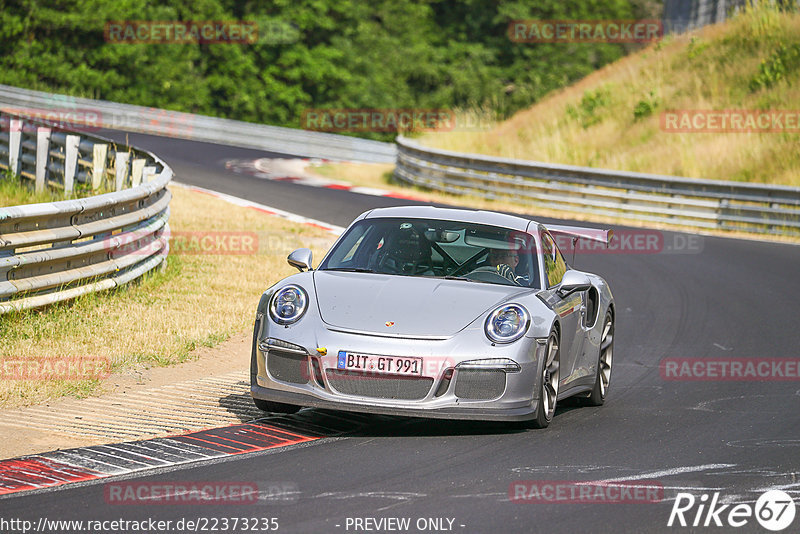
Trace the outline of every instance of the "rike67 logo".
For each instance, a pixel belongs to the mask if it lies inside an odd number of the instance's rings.
[[[778,490],[769,490],[760,496],[754,505],[747,503],[733,504],[720,504],[719,499],[720,493],[716,491],[710,499],[708,494],[704,494],[697,498],[689,493],[678,493],[671,511],[667,525],[671,526],[692,527],[727,526],[737,528],[749,524],[753,516],[762,527],[771,531],[782,531],[791,525],[795,517],[796,511],[793,499],[786,492]]]

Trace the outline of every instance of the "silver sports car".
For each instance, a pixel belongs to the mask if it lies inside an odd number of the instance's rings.
[[[589,239],[609,244],[611,230],[545,225],[524,218],[491,212],[423,206],[374,209],[359,216],[337,240],[315,271],[310,249],[297,249],[288,256],[288,263],[301,270],[264,291],[256,313],[251,364],[251,392],[256,406],[264,411],[290,413],[306,407],[448,419],[530,421],[535,427],[545,427],[552,421],[557,401],[576,395],[592,406],[604,403],[611,375],[615,310],[611,290],[601,277],[569,268],[557,244]]]

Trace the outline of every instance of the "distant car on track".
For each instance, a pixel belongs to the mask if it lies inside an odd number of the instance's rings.
[[[314,271],[310,249],[294,250],[287,261],[301,271],[278,282],[263,293],[257,309],[251,360],[251,392],[257,407],[268,412],[292,413],[305,406],[361,412],[452,419],[529,421],[538,428],[550,424],[558,400],[577,395],[591,405],[603,405],[608,389],[613,355],[615,308],[610,288],[601,277],[569,268],[553,236],[609,242],[612,231],[565,226],[548,226],[520,217],[484,211],[416,206],[375,209],[360,215],[339,238]]]

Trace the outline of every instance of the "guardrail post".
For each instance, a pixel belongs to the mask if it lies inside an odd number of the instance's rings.
[[[92,190],[97,190],[101,186],[106,168],[108,148],[108,144],[94,144],[93,149],[93,160],[92,183]]]
[[[155,166],[145,166],[143,170],[142,182],[147,183],[153,180],[157,170]]]
[[[146,160],[144,159],[134,159],[132,163],[131,184],[133,188],[141,184],[143,174],[143,170],[145,166]]]
[[[730,204],[729,200],[725,198],[721,198],[719,201],[717,210],[716,211],[717,218],[716,222],[716,226],[723,229],[726,227],[725,220],[725,215],[729,208]]]
[[[21,142],[22,126],[22,121],[18,119],[11,119],[9,122],[9,166],[10,170],[15,176],[19,176],[20,170]]]
[[[116,152],[115,159],[115,191],[119,191],[123,189],[129,171],[130,153],[128,152]]]
[[[65,195],[68,195],[72,193],[74,188],[74,179],[77,171],[79,152],[80,136],[76,135],[67,135],[65,145],[64,189]]]
[[[46,184],[48,161],[50,156],[49,151],[50,138],[51,132],[50,128],[42,127],[37,127],[37,147],[36,160],[35,183],[35,192],[43,192]]]

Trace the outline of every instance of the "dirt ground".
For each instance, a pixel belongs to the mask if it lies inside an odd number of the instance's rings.
[[[203,347],[194,351],[196,358],[186,363],[165,367],[140,368],[109,378],[104,395],[83,399],[61,398],[41,405],[0,410],[0,458],[8,458],[48,451],[176,434],[248,420],[260,414],[249,402],[249,361],[252,335],[245,331],[212,348]],[[163,425],[168,413],[177,414],[172,419],[181,421],[179,430],[173,425]],[[187,421],[181,403],[200,416]],[[221,402],[232,390],[239,400],[234,404]],[[136,418],[153,407],[153,415]],[[124,435],[118,432],[126,420]]]

